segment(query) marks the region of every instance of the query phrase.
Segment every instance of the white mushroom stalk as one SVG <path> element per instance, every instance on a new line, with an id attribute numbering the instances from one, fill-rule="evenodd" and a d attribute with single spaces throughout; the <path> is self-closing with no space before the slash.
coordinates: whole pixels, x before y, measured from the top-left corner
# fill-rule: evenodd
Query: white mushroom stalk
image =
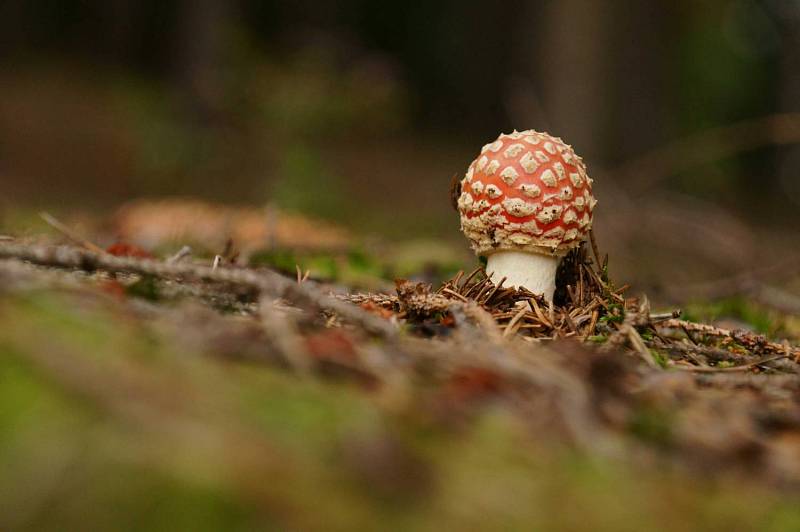
<path id="1" fill-rule="evenodd" d="M 534 293 L 543 295 L 546 300 L 552 302 L 556 286 L 556 274 L 561 257 L 516 251 L 502 251 L 489 255 L 487 260 L 486 273 L 495 284 L 499 284 L 504 279 L 502 286 L 520 288 L 524 288 Z"/>
<path id="2" fill-rule="evenodd" d="M 461 183 L 461 192 L 458 201 L 462 230 L 470 241 L 476 254 L 487 256 L 487 273 L 495 284 L 505 278 L 504 286 L 523 287 L 552 301 L 554 295 L 556 273 L 560 259 L 572 249 L 578 247 L 591 227 L 596 202 L 592 194 L 592 182 L 580 157 L 558 137 L 529 130 L 500 136 L 497 140 L 484 146 L 480 154 L 470 165 Z"/>

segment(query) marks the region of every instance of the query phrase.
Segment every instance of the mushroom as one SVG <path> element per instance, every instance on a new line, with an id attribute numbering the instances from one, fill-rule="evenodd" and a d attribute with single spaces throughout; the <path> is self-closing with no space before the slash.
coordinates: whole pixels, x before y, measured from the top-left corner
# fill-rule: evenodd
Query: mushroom
<path id="1" fill-rule="evenodd" d="M 461 227 L 476 254 L 487 257 L 486 272 L 494 282 L 504 279 L 507 286 L 523 287 L 552 301 L 558 264 L 568 251 L 579 246 L 592 225 L 592 215 L 596 202 L 592 194 L 592 181 L 581 158 L 559 138 L 532 130 L 500 135 L 495 141 L 485 145 L 462 179 L 457 204 L 461 217 Z"/>

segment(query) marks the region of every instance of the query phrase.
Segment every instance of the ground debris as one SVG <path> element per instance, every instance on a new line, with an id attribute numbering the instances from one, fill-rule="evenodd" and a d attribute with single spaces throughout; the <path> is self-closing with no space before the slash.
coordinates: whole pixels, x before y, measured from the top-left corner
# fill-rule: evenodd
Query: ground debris
<path id="1" fill-rule="evenodd" d="M 581 247 L 569 255 L 560 266 L 558 291 L 552 307 L 541 297 L 527 291 L 495 285 L 480 268 L 468 274 L 461 272 L 434 291 L 429 285 L 398 280 L 397 295 L 381 294 L 351 294 L 340 297 L 351 302 L 374 305 L 402 320 L 417 324 L 433 320 L 452 326 L 454 322 L 450 316 L 458 305 L 473 304 L 484 310 L 505 338 L 511 337 L 536 342 L 573 338 L 601 345 L 603 351 L 610 352 L 628 349 L 651 367 L 704 372 L 762 371 L 800 373 L 800 348 L 770 341 L 763 335 L 743 330 L 730 330 L 711 325 L 679 319 L 680 310 L 660 315 L 652 315 L 647 298 L 624 297 L 627 286 L 616 289 L 605 273 L 607 267 L 599 268 Z"/>
<path id="2" fill-rule="evenodd" d="M 26 291 L 35 286 L 85 290 L 102 300 L 123 306 L 129 314 L 191 351 L 222 363 L 276 368 L 302 377 L 332 380 L 348 384 L 401 412 L 424 412 L 425 422 L 460 430 L 491 404 L 518 415 L 532 433 L 598 453 L 649 457 L 652 453 L 681 467 L 759 475 L 769 481 L 800 487 L 800 459 L 790 445 L 800 439 L 800 371 L 797 348 L 748 331 L 735 331 L 679 319 L 680 313 L 652 314 L 646 297 L 628 297 L 608 279 L 607 266 L 600 267 L 581 248 L 569 256 L 559 275 L 559 293 L 553 306 L 530 292 L 494 285 L 481 270 L 458 274 L 438 287 L 398 280 L 395 294 L 328 293 L 328 288 L 301 277 L 297 280 L 268 271 L 222 266 L 214 268 L 187 260 L 177 263 L 133 257 L 100 256 L 79 248 L 33 245 L 4 240 L 0 245 L 0 294 Z M 84 385 L 80 375 L 64 374 L 44 350 L 30 360 L 72 390 Z M 127 288 L 142 278 L 152 279 L 161 297 L 152 299 L 133 294 Z M 84 390 L 88 397 L 103 401 L 121 401 L 110 383 L 108 388 Z M 390 448 L 375 450 L 377 462 L 407 460 Z M 110 281 L 123 286 L 120 294 L 104 289 Z M 373 466 L 368 464 L 363 476 L 370 480 Z"/>

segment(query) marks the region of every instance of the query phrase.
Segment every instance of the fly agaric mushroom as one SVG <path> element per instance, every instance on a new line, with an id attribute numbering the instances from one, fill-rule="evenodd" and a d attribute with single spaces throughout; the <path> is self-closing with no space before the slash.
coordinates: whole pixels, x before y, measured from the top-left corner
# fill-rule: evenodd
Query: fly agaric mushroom
<path id="1" fill-rule="evenodd" d="M 552 301 L 557 268 L 561 258 L 571 249 L 578 247 L 592 226 L 592 215 L 596 202 L 592 194 L 592 181 L 581 158 L 559 138 L 531 130 L 500 135 L 497 140 L 484 146 L 480 154 L 470 165 L 461 183 L 461 191 L 457 204 L 461 217 L 461 228 L 477 254 L 487 256 L 486 272 L 496 283 L 505 278 L 506 286 L 523 287 Z"/>

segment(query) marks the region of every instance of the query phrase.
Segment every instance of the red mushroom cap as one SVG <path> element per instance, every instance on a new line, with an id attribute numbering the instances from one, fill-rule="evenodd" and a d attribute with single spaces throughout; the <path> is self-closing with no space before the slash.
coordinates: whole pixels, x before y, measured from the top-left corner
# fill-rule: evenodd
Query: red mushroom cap
<path id="1" fill-rule="evenodd" d="M 484 146 L 480 154 L 470 165 L 461 183 L 461 194 L 458 201 L 462 230 L 470 240 L 477 255 L 487 255 L 499 251 L 527 251 L 552 255 L 564 255 L 571 249 L 578 246 L 591 228 L 593 212 L 596 202 L 592 192 L 592 181 L 581 158 L 559 138 L 543 133 L 530 130 L 500 135 L 497 140 Z"/>

